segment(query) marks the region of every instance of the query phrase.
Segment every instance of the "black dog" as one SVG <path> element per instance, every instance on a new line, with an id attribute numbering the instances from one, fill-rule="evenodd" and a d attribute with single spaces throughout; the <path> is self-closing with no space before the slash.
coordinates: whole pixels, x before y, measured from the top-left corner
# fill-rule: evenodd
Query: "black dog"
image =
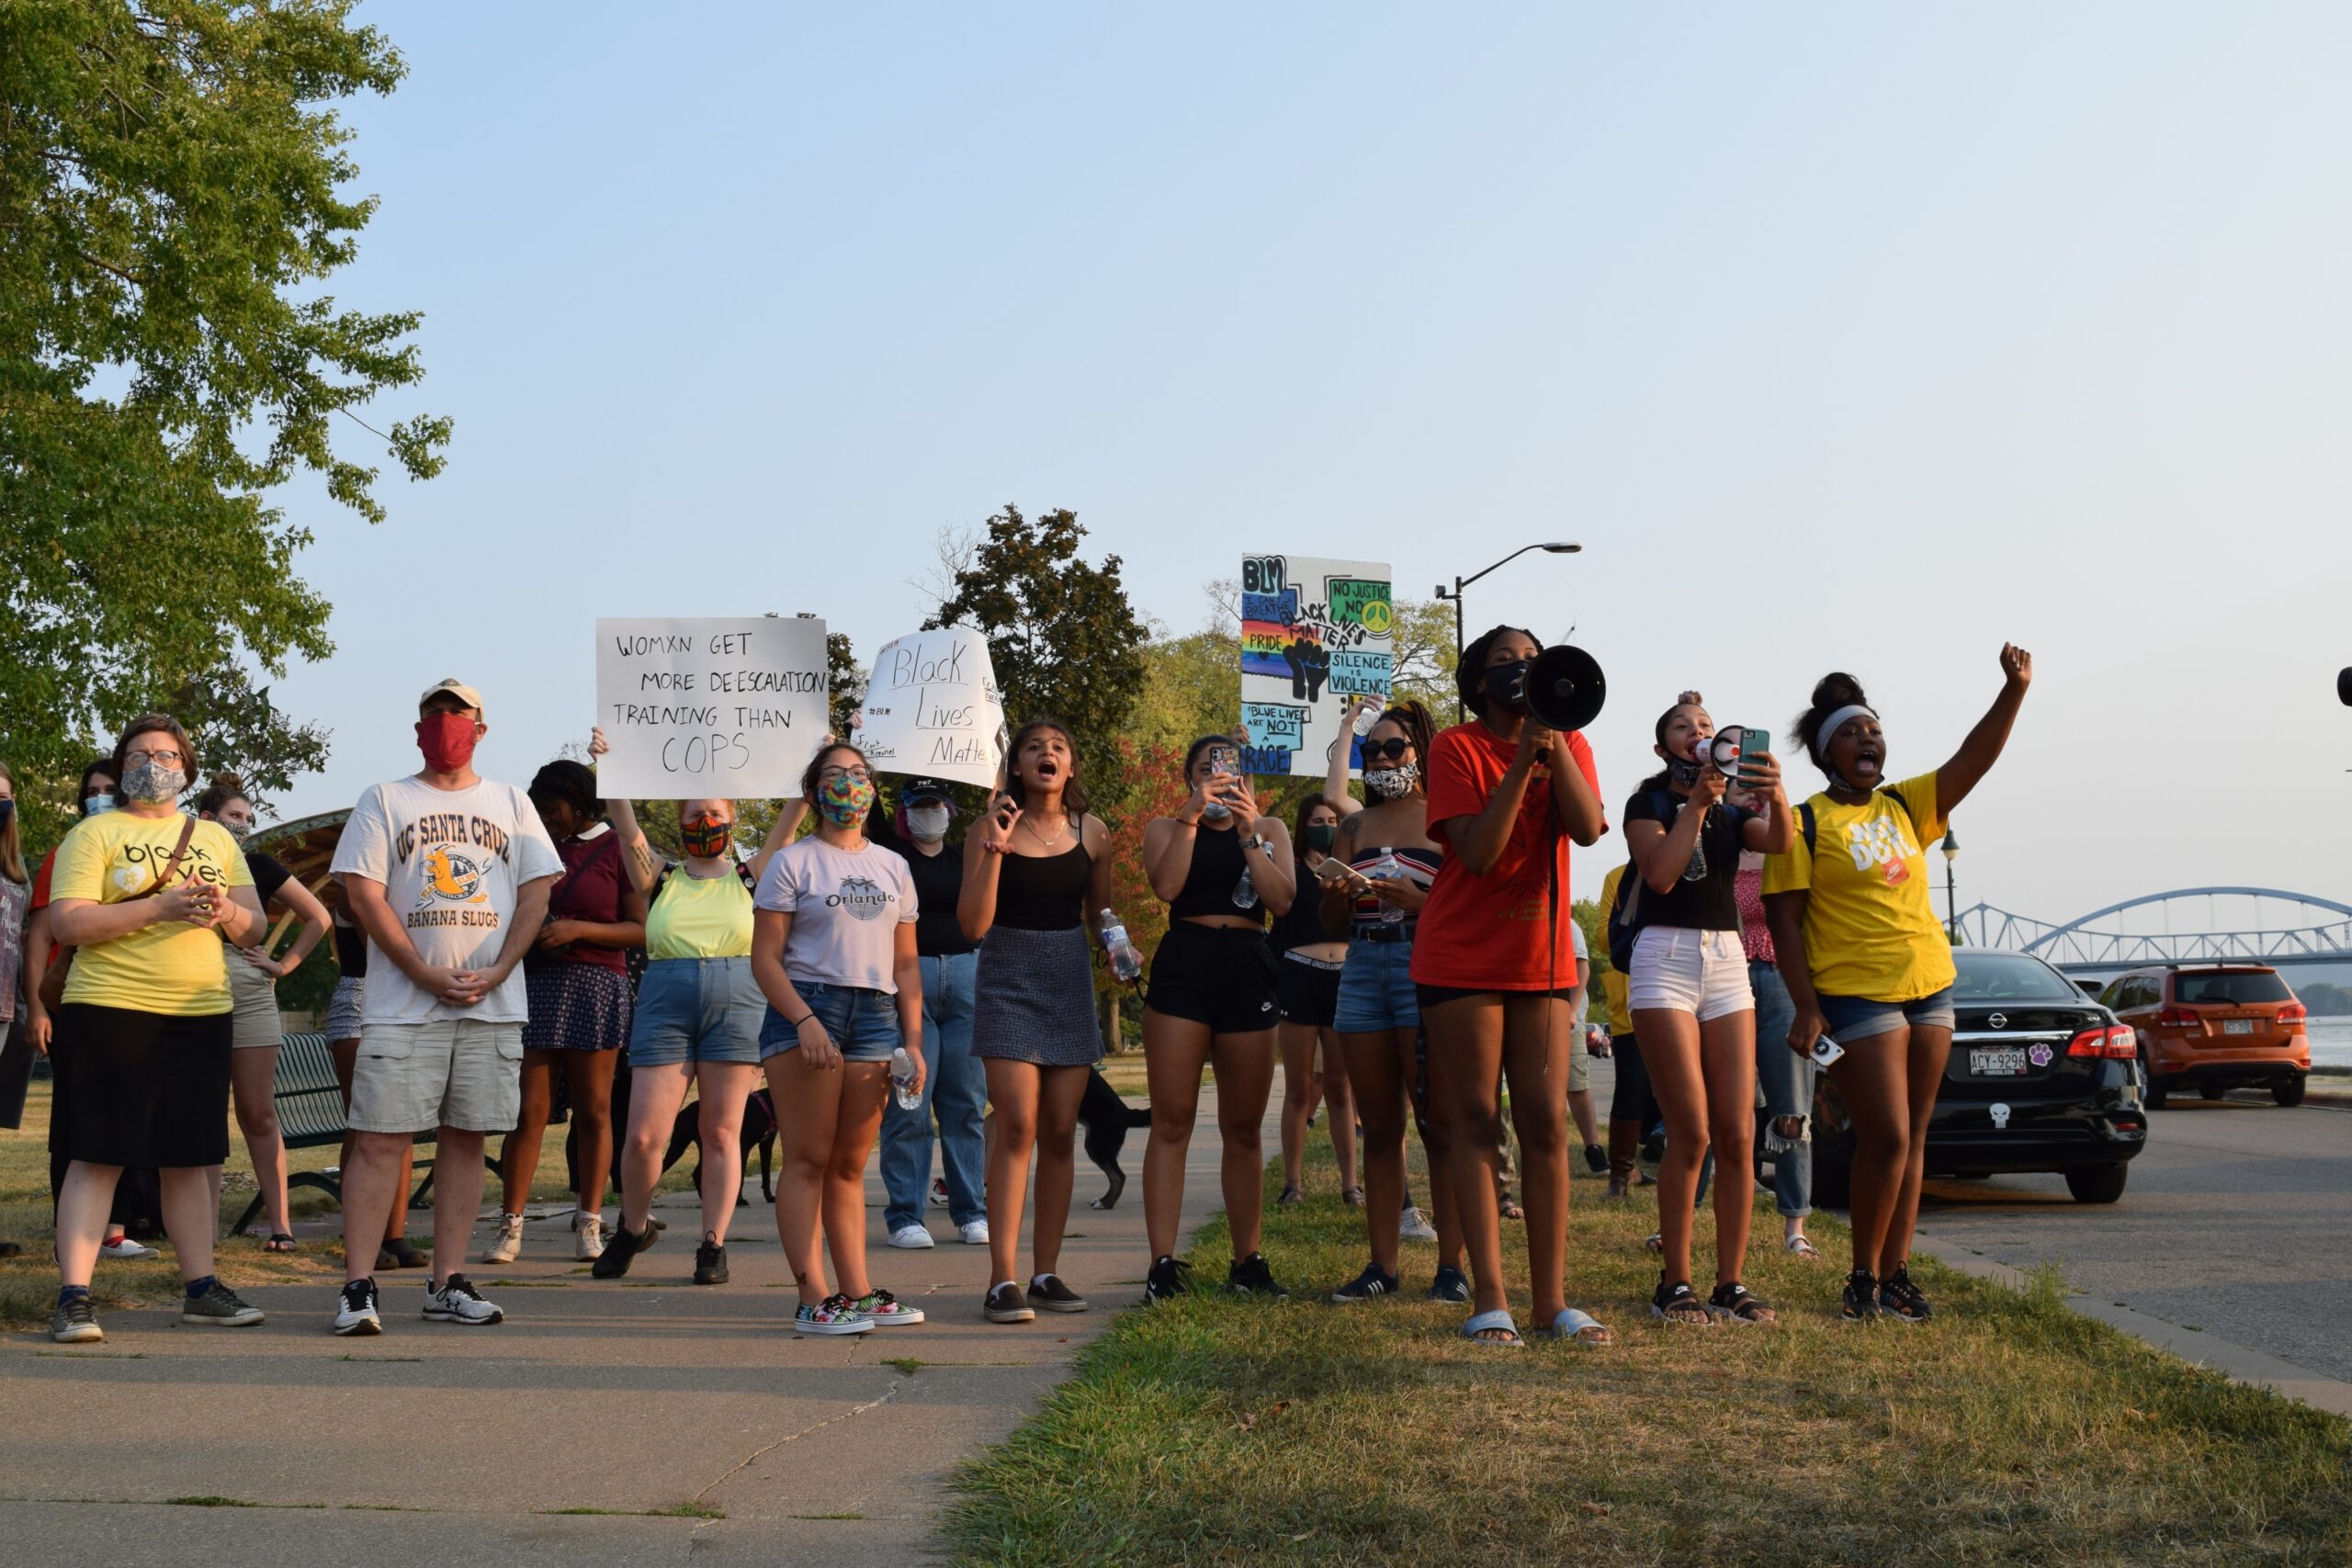
<path id="1" fill-rule="evenodd" d="M 748 1097 L 743 1112 L 740 1148 L 757 1148 L 763 1199 L 774 1201 L 771 1166 L 777 1137 L 771 1091 L 762 1087 Z M 676 1165 L 690 1145 L 698 1155 L 694 1187 L 699 1192 L 702 1171 L 698 1101 L 689 1101 L 678 1111 L 661 1168 L 664 1174 Z M 736 1171 L 739 1206 L 743 1201 L 740 1194 L 741 1171 Z"/>
<path id="2" fill-rule="evenodd" d="M 1150 1111 L 1129 1107 L 1098 1070 L 1091 1070 L 1088 1085 L 1077 1115 L 1085 1129 L 1083 1146 L 1087 1156 L 1103 1173 L 1110 1183 L 1106 1192 L 1090 1205 L 1102 1211 L 1115 1207 L 1127 1179 L 1118 1159 L 1129 1130 L 1149 1127 Z"/>

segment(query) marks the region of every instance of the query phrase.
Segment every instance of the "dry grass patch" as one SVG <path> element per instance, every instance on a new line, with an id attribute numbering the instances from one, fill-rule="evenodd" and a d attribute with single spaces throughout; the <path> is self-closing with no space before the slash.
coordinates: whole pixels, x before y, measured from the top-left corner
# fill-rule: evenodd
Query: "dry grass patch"
<path id="1" fill-rule="evenodd" d="M 2341 1562 L 2352 1555 L 2352 1426 L 2270 1394 L 2232 1385 L 2066 1310 L 2055 1278 L 2020 1293 L 1923 1263 L 1917 1273 L 1942 1313 L 1931 1325 L 1846 1326 L 1835 1315 L 1840 1269 L 1786 1258 L 1766 1200 L 1748 1281 L 1782 1310 L 1776 1329 L 1679 1328 L 1646 1315 L 1656 1269 L 1639 1244 L 1656 1222 L 1649 1195 L 1609 1205 L 1587 1179 L 1575 1182 L 1570 1298 L 1612 1325 L 1619 1343 L 1595 1351 L 1539 1343 L 1521 1352 L 1474 1346 L 1456 1333 L 1466 1310 L 1422 1302 L 1434 1249 L 1408 1243 L 1404 1297 L 1340 1309 L 1320 1298 L 1363 1265 L 1361 1217 L 1336 1202 L 1327 1147 L 1317 1146 L 1310 1202 L 1268 1212 L 1266 1252 L 1299 1300 L 1272 1305 L 1205 1294 L 1169 1308 L 1124 1314 L 1037 1418 L 965 1472 L 950 1533 L 963 1562 L 1544 1562 L 1599 1557 L 1616 1568 L 1683 1562 L 2173 1563 Z M 1221 1279 L 1228 1244 L 1220 1220 L 1199 1236 L 1196 1279 Z M 1820 1224 L 1824 1252 L 1843 1256 L 1843 1232 Z"/>

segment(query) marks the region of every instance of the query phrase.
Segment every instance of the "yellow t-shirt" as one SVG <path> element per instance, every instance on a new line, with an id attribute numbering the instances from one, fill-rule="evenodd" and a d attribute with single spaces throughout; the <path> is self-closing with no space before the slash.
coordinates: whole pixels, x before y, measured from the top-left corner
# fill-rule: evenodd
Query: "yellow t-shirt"
<path id="1" fill-rule="evenodd" d="M 78 949 L 66 985 L 63 1000 L 176 1016 L 227 1014 L 232 1007 L 221 939 L 215 928 L 172 921 L 157 923 L 120 937 Z M 145 818 L 121 809 L 85 819 L 74 827 L 59 846 L 51 880 L 51 899 L 90 899 L 108 906 L 141 894 L 157 882 L 187 820 L 181 814 Z M 218 823 L 198 820 L 172 884 L 198 880 L 221 889 L 253 886 L 249 867 L 236 840 Z"/>
<path id="2" fill-rule="evenodd" d="M 1761 884 L 1764 895 L 1810 890 L 1804 929 L 1810 977 L 1817 993 L 1902 1003 L 1926 998 L 1951 985 L 1956 976 L 1949 939 L 1935 913 L 1924 845 L 1944 835 L 1934 773 L 1894 784 L 1909 809 L 1876 791 L 1867 805 L 1848 807 L 1817 793 L 1809 801 L 1816 825 L 1815 851 L 1808 852 L 1800 830 L 1788 853 L 1768 856 Z"/>
<path id="3" fill-rule="evenodd" d="M 1630 1037 L 1634 1028 L 1630 1007 L 1629 976 L 1616 967 L 1606 951 L 1595 955 L 1595 966 L 1600 973 L 1610 1030 L 1612 1037 Z M 1604 875 L 1600 897 L 1600 906 L 1604 912 L 1613 910 L 1618 888 L 1628 868 L 1627 864 L 1619 864 Z"/>
<path id="4" fill-rule="evenodd" d="M 699 880 L 680 867 L 669 872 L 647 917 L 647 953 L 650 960 L 745 957 L 751 951 L 753 908 L 751 891 L 734 873 Z"/>

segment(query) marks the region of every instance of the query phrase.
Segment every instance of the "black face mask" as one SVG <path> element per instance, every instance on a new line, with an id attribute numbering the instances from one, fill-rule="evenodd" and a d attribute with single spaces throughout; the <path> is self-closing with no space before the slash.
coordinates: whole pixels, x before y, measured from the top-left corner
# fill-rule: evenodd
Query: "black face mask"
<path id="1" fill-rule="evenodd" d="M 1336 823 L 1309 824 L 1305 829 L 1305 844 L 1307 849 L 1319 852 L 1328 852 L 1334 847 L 1338 829 Z"/>
<path id="2" fill-rule="evenodd" d="M 1529 660 L 1515 660 L 1485 668 L 1483 674 L 1484 689 L 1490 703 L 1514 713 L 1524 714 L 1527 710 L 1525 691 L 1530 665 Z"/>

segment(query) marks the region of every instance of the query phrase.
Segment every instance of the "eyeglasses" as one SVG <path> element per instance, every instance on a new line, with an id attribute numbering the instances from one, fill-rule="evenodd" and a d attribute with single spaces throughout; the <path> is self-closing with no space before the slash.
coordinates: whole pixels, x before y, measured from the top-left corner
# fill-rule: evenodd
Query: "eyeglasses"
<path id="1" fill-rule="evenodd" d="M 1362 751 L 1367 761 L 1374 760 L 1401 761 L 1412 748 L 1412 742 L 1407 738 L 1394 738 L 1381 741 L 1366 740 L 1362 743 Z"/>
<path id="2" fill-rule="evenodd" d="M 829 784 L 846 779 L 860 783 L 872 783 L 872 774 L 868 769 L 862 767 L 843 768 L 831 767 L 821 771 L 819 775 L 820 784 Z"/>
<path id="3" fill-rule="evenodd" d="M 133 766 L 151 761 L 168 766 L 176 766 L 182 761 L 182 753 L 175 750 L 134 750 L 124 753 L 125 763 Z"/>

